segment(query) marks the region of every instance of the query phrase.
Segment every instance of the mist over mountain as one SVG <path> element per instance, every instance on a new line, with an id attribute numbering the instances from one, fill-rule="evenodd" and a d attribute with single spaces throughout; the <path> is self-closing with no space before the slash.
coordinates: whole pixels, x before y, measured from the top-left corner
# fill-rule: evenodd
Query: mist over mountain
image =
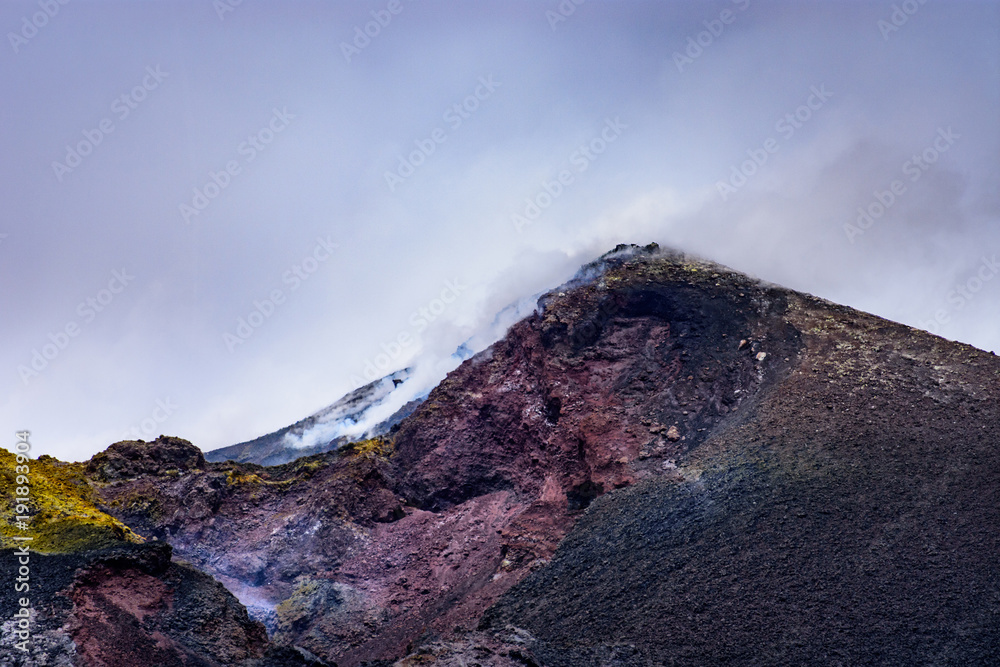
<path id="1" fill-rule="evenodd" d="M 0 419 L 7 430 L 32 429 L 37 452 L 82 462 L 124 436 L 152 440 L 162 433 L 183 433 L 205 451 L 249 441 L 318 412 L 359 387 L 405 367 L 425 375 L 423 393 L 457 367 L 456 348 L 482 333 L 506 305 L 566 281 L 580 268 L 619 243 L 656 240 L 772 282 L 1000 353 L 1000 257 L 1000 5 L 978 0 L 803 2 L 792 0 L 634 0 L 627 3 L 549 0 L 401 1 L 394 15 L 383 0 L 99 2 L 4 0 L 0 6 L 6 56 L 0 59 L 0 78 L 11 101 L 0 127 L 5 214 L 0 229 L 0 331 L 0 367 L 6 372 Z"/>

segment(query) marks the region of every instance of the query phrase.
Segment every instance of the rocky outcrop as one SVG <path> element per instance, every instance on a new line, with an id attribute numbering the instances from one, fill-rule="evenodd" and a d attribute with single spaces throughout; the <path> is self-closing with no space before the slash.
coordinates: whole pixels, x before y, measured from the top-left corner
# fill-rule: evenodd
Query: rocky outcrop
<path id="1" fill-rule="evenodd" d="M 151 476 L 166 476 L 204 469 L 206 462 L 202 451 L 184 439 L 162 436 L 156 440 L 155 446 L 150 446 L 142 441 L 123 441 L 112 444 L 108 449 L 94 456 L 87 462 L 86 471 L 90 478 L 99 482 L 109 482 Z"/>
<path id="2" fill-rule="evenodd" d="M 159 541 L 143 545 L 124 544 L 96 551 L 50 556 L 32 554 L 31 598 L 32 602 L 31 635 L 26 652 L 14 648 L 13 622 L 4 623 L 4 666 L 75 665 L 114 667 L 133 667 L 137 665 L 188 666 L 238 665 L 245 667 L 321 664 L 308 658 L 308 654 L 270 645 L 263 625 L 250 619 L 244 607 L 222 586 L 207 575 L 188 566 L 171 562 L 171 547 Z M 0 556 L 5 574 L 13 581 L 16 559 L 6 550 Z M 14 612 L 12 596 L 4 596 L 2 615 L 8 619 Z"/>
<path id="3" fill-rule="evenodd" d="M 438 510 L 488 492 L 504 490 L 567 510 L 570 503 L 581 509 L 600 493 L 664 473 L 662 464 L 698 447 L 710 433 L 788 371 L 799 351 L 798 333 L 784 320 L 787 293 L 711 266 L 682 261 L 634 261 L 626 254 L 605 259 L 602 276 L 542 297 L 540 314 L 513 326 L 507 337 L 451 375 L 400 429 L 395 439 L 405 495 L 417 506 Z M 773 363 L 756 360 L 757 350 L 769 349 Z M 740 339 L 754 342 L 740 350 Z"/>

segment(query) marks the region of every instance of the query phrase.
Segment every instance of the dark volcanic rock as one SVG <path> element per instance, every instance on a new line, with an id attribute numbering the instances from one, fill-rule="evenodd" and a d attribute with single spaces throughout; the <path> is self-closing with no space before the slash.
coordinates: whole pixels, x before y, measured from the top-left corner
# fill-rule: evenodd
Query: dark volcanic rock
<path id="1" fill-rule="evenodd" d="M 519 495 L 538 496 L 547 480 L 555 484 L 562 504 L 568 495 L 593 499 L 599 489 L 619 488 L 653 472 L 654 462 L 638 463 L 643 454 L 659 463 L 697 447 L 709 431 L 786 371 L 799 348 L 798 333 L 783 320 L 786 294 L 745 279 L 723 290 L 704 290 L 705 275 L 685 273 L 675 265 L 639 264 L 623 276 L 613 275 L 567 292 L 543 296 L 544 314 L 517 323 L 505 338 L 443 382 L 415 414 L 401 425 L 396 440 L 398 466 L 406 471 L 402 488 L 416 505 L 436 510 L 494 490 L 515 490 Z M 754 355 L 766 347 L 775 360 L 764 365 Z M 752 349 L 739 350 L 740 338 L 755 340 Z M 670 427 L 679 434 L 678 442 L 665 436 Z"/>
<path id="2" fill-rule="evenodd" d="M 149 475 L 153 476 L 192 470 L 203 469 L 206 462 L 201 450 L 185 440 L 173 437 L 161 436 L 156 440 L 149 443 L 142 441 L 123 441 L 113 444 L 106 450 L 92 457 L 87 466 L 87 472 L 93 479 L 104 482 L 122 479 L 132 479 Z"/>

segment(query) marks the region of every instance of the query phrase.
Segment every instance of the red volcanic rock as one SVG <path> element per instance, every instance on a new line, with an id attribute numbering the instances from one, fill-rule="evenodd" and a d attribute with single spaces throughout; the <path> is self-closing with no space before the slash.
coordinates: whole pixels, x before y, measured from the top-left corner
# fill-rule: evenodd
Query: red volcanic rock
<path id="1" fill-rule="evenodd" d="M 557 527 L 571 525 L 573 514 L 604 493 L 665 472 L 663 464 L 698 446 L 712 429 L 741 410 L 762 389 L 787 372 L 787 360 L 763 368 L 738 341 L 749 336 L 785 360 L 798 354 L 798 335 L 782 318 L 786 300 L 782 291 L 727 273 L 725 289 L 704 289 L 719 280 L 719 268 L 646 257 L 633 260 L 623 270 L 624 260 L 611 260 L 605 277 L 542 298 L 542 312 L 515 325 L 504 339 L 451 374 L 401 426 L 395 439 L 403 492 L 413 504 L 436 512 L 485 493 L 508 491 L 522 508 L 505 533 L 520 566 L 547 557 L 562 535 Z M 545 529 L 535 531 L 532 525 L 544 519 Z M 521 532 L 545 535 L 521 539 Z"/>

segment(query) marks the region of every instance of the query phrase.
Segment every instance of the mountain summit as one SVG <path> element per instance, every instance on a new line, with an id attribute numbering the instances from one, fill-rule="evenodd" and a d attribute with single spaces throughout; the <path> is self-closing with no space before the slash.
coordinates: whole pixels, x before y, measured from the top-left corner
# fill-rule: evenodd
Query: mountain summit
<path id="1" fill-rule="evenodd" d="M 164 664 L 263 664 L 567 666 L 730 665 L 991 665 L 1000 651 L 1000 360 L 988 353 L 653 246 L 620 246 L 538 301 L 537 312 L 513 325 L 502 340 L 464 362 L 389 432 L 276 466 L 206 461 L 182 439 L 118 443 L 85 464 L 40 463 L 51 479 L 77 500 L 55 528 L 44 561 L 54 583 L 42 590 L 44 645 L 67 664 L 142 665 L 116 653 L 109 636 L 157 647 Z M 204 598 L 233 632 L 213 632 L 203 618 L 185 611 Z M 229 589 L 212 589 L 209 574 Z"/>

